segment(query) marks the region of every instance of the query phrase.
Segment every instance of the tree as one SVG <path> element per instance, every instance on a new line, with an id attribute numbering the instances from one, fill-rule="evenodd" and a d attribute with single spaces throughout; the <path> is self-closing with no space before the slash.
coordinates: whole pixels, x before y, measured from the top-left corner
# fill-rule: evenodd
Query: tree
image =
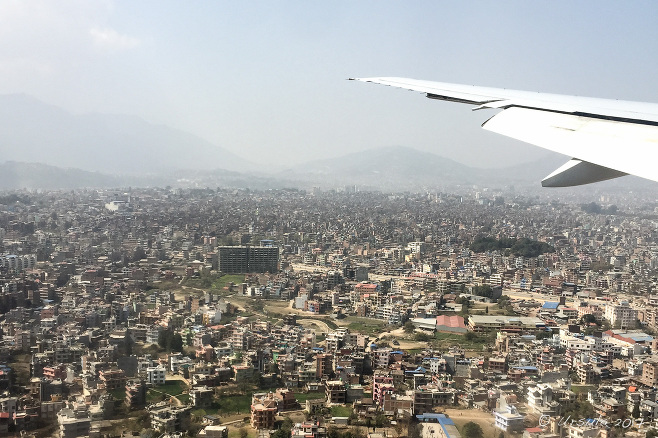
<path id="1" fill-rule="evenodd" d="M 414 333 L 415 329 L 415 328 L 414 324 L 410 321 L 406 321 L 403 327 L 405 333 L 410 333 L 408 334 Z"/>
<path id="2" fill-rule="evenodd" d="M 422 427 L 420 424 L 414 423 L 410 423 L 408 429 L 408 434 L 409 438 L 422 438 L 423 434 L 422 433 Z"/>
<path id="3" fill-rule="evenodd" d="M 140 438 L 154 438 L 157 436 L 157 432 L 155 430 L 151 429 L 143 429 L 140 433 Z"/>
<path id="4" fill-rule="evenodd" d="M 146 258 L 146 253 L 144 249 L 140 246 L 137 246 L 134 251 L 132 255 L 132 262 L 136 262 L 142 259 Z"/>
<path id="5" fill-rule="evenodd" d="M 493 296 L 493 290 L 491 286 L 487 285 L 477 285 L 479 286 L 474 286 L 472 289 L 472 293 L 477 296 L 480 296 L 490 298 Z"/>
<path id="6" fill-rule="evenodd" d="M 329 426 L 327 433 L 327 437 L 330 438 L 340 438 L 340 433 L 336 427 L 334 426 Z"/>
<path id="7" fill-rule="evenodd" d="M 596 323 L 596 318 L 594 315 L 590 314 L 585 314 L 581 319 L 581 324 L 588 325 L 591 323 Z"/>
<path id="8" fill-rule="evenodd" d="M 262 299 L 258 298 L 256 298 L 253 302 L 252 307 L 255 311 L 260 312 L 262 312 L 264 309 L 265 305 Z"/>
<path id="9" fill-rule="evenodd" d="M 470 421 L 463 425 L 462 432 L 462 436 L 465 438 L 484 438 L 483 431 L 480 425 L 474 422 Z"/>
<path id="10" fill-rule="evenodd" d="M 125 356 L 131 356 L 133 353 L 133 346 L 134 342 L 131 335 L 128 330 L 126 330 L 124 338 L 123 346 L 124 350 Z"/>
<path id="11" fill-rule="evenodd" d="M 389 425 L 389 421 L 387 417 L 383 414 L 382 413 L 378 413 L 375 418 L 375 426 L 378 427 L 386 427 Z"/>
<path id="12" fill-rule="evenodd" d="M 172 351 L 181 352 L 183 351 L 183 343 L 182 336 L 177 333 L 173 335 L 171 342 L 171 348 L 170 348 Z"/>
<path id="13" fill-rule="evenodd" d="M 168 336 L 170 332 L 169 330 L 161 330 L 158 335 L 158 344 L 160 348 L 166 349 L 168 341 L 167 340 Z"/>

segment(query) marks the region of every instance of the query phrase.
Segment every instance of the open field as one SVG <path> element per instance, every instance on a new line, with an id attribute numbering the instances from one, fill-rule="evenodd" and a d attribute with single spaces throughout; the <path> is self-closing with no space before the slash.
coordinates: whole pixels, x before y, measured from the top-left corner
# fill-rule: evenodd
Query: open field
<path id="1" fill-rule="evenodd" d="M 147 394 L 147 403 L 156 402 L 167 398 L 168 397 L 181 395 L 188 388 L 184 381 L 180 380 L 167 380 L 165 384 L 152 387 L 148 389 Z"/>
<path id="2" fill-rule="evenodd" d="M 309 400 L 322 399 L 326 397 L 325 392 L 311 392 L 309 393 L 295 393 L 295 397 L 298 402 L 303 405 L 306 401 L 307 400 Z"/>
<path id="3" fill-rule="evenodd" d="M 472 421 L 478 424 L 482 427 L 484 437 L 497 437 L 500 431 L 494 427 L 494 417 L 489 413 L 482 411 L 471 409 L 445 409 L 443 413 L 450 417 L 461 432 L 463 425 L 470 421 Z"/>
<path id="4" fill-rule="evenodd" d="M 597 387 L 594 385 L 572 385 L 571 389 L 575 394 L 583 393 L 586 395 L 591 390 L 593 390 Z"/>

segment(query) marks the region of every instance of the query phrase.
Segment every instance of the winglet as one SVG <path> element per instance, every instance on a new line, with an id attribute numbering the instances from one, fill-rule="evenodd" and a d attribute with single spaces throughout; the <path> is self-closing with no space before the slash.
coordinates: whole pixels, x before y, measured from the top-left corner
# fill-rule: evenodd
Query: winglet
<path id="1" fill-rule="evenodd" d="M 542 180 L 542 187 L 565 187 L 581 185 L 608 180 L 627 175 L 627 173 L 622 172 L 592 163 L 576 159 L 572 159 L 553 172 L 548 176 Z"/>

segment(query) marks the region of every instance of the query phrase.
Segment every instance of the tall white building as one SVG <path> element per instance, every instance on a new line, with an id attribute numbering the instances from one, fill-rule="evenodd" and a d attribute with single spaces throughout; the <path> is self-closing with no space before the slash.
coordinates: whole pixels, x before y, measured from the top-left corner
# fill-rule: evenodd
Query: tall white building
<path id="1" fill-rule="evenodd" d="M 638 311 L 630 307 L 628 301 L 623 300 L 616 304 L 607 304 L 605 310 L 604 316 L 611 324 L 614 327 L 618 325 L 621 328 L 635 327 L 634 326 L 638 317 Z"/>
<path id="2" fill-rule="evenodd" d="M 155 367 L 148 367 L 146 370 L 147 377 L 146 382 L 150 384 L 157 385 L 161 385 L 165 384 L 166 378 L 166 371 L 164 367 L 160 365 Z"/>

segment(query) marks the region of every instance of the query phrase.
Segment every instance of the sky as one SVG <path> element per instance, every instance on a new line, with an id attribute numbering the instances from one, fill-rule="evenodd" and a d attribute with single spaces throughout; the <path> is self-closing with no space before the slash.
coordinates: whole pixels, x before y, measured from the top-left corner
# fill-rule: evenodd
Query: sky
<path id="1" fill-rule="evenodd" d="M 358 1 L 173 1 L 1 0 L 0 5 L 0 94 L 23 93 L 76 114 L 93 113 L 130 114 L 151 122 L 188 131 L 264 167 L 283 168 L 314 159 L 330 158 L 377 147 L 404 146 L 438 154 L 475 167 L 502 167 L 534 160 L 547 155 L 544 150 L 481 130 L 479 125 L 494 114 L 486 111 L 472 112 L 469 106 L 429 100 L 419 93 L 345 80 L 350 77 L 391 76 L 587 96 L 658 102 L 658 3 L 650 1 L 619 2 L 595 1 Z"/>

